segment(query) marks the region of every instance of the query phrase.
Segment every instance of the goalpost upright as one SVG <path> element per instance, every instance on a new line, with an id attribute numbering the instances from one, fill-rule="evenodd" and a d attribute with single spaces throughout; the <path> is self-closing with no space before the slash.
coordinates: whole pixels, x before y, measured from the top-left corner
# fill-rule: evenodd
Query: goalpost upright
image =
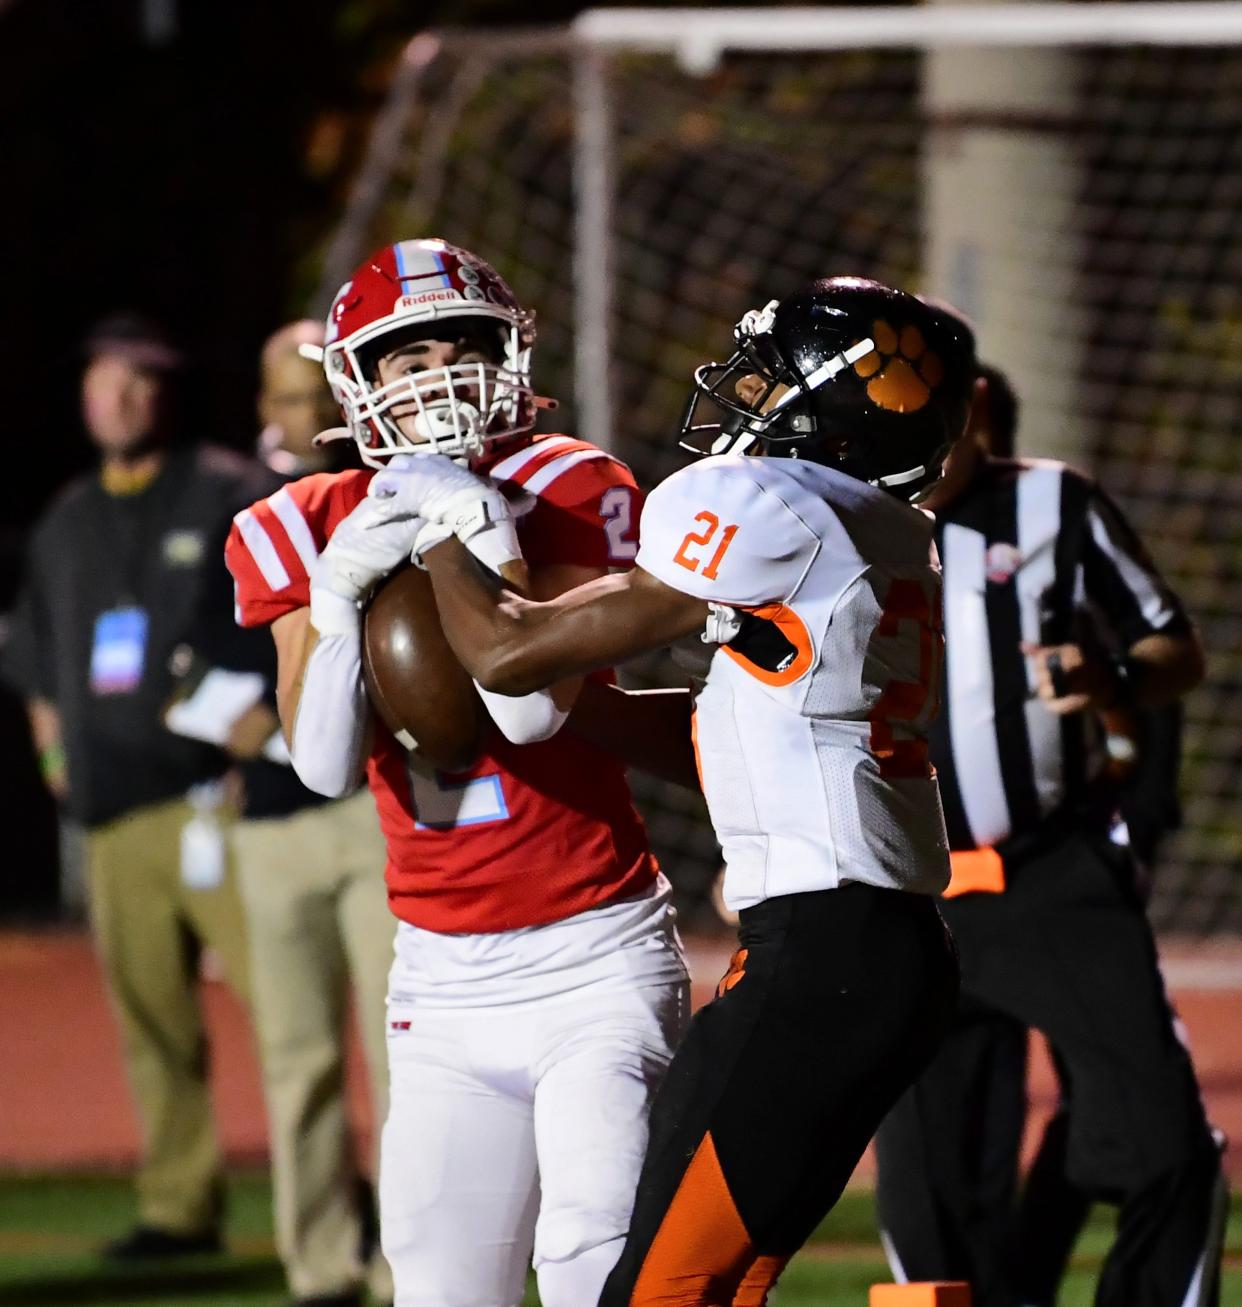
<path id="1" fill-rule="evenodd" d="M 974 317 L 989 358 L 1009 372 L 1024 401 L 1024 443 L 1033 453 L 1070 459 L 1083 457 L 1085 439 L 1073 391 L 1083 332 L 1072 290 L 1078 258 L 1072 220 L 1076 185 L 1071 133 L 1075 114 L 1073 76 L 1065 54 L 1074 47 L 1147 44 L 1170 47 L 1242 42 L 1242 3 L 1010 3 L 994 0 L 980 4 L 933 3 L 921 6 L 746 8 L 627 8 L 587 10 L 573 23 L 576 128 L 577 378 L 594 378 L 588 390 L 579 389 L 578 412 L 599 442 L 613 440 L 612 311 L 615 115 L 610 94 L 609 59 L 637 53 L 670 55 L 688 75 L 706 77 L 727 54 L 826 53 L 856 50 L 909 49 L 925 51 L 923 94 L 930 136 L 924 161 L 923 290 L 947 299 Z M 1015 247 L 1027 249 L 1025 261 L 1014 260 Z"/>

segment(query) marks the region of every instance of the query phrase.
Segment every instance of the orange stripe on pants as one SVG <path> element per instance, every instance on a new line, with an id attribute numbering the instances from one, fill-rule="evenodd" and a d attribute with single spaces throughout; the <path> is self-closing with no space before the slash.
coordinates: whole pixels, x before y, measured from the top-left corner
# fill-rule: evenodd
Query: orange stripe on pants
<path id="1" fill-rule="evenodd" d="M 647 1253 L 630 1299 L 631 1307 L 764 1307 L 768 1293 L 789 1258 L 757 1255 L 728 1188 L 710 1131 L 696 1150 Z"/>
<path id="2" fill-rule="evenodd" d="M 773 1287 L 788 1261 L 789 1257 L 756 1257 L 734 1295 L 732 1307 L 765 1307 L 769 1291 Z"/>

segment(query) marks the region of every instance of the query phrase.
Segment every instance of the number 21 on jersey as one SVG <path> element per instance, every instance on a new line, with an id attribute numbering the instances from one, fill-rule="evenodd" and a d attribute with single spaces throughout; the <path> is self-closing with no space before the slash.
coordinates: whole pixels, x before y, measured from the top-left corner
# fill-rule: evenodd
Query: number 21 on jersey
<path id="1" fill-rule="evenodd" d="M 700 574 L 703 578 L 713 581 L 717 579 L 719 567 L 739 528 L 737 524 L 725 525 L 722 532 L 718 515 L 704 509 L 696 515 L 694 520 L 702 529 L 689 531 L 674 555 L 674 562 L 692 572 L 697 572 L 707 557 Z M 708 550 L 714 544 L 714 550 L 708 559 Z M 716 537 L 718 530 L 721 534 L 718 543 Z"/>

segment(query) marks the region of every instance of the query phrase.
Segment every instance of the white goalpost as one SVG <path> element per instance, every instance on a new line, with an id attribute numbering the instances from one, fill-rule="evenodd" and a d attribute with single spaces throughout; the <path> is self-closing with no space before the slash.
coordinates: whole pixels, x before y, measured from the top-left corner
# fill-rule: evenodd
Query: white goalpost
<path id="1" fill-rule="evenodd" d="M 726 349 L 740 313 L 815 276 L 852 271 L 952 300 L 974 318 L 983 356 L 1011 376 L 1022 402 L 1020 453 L 1067 458 L 1094 471 L 1118 497 L 1202 626 L 1214 674 L 1188 706 L 1186 828 L 1169 848 L 1154 907 L 1159 924 L 1189 930 L 1242 929 L 1235 774 L 1242 763 L 1242 622 L 1232 600 L 1242 566 L 1242 461 L 1236 456 L 1242 360 L 1242 3 L 929 4 L 907 7 L 588 10 L 569 29 L 426 32 L 410 41 L 324 265 L 320 307 L 365 251 L 399 235 L 437 233 L 489 256 L 539 314 L 538 385 L 565 400 L 564 424 L 625 457 L 648 485 L 678 465 L 674 435 L 693 366 Z M 656 843 L 688 880 L 710 878 L 715 850 L 690 801 L 641 782 Z"/>
<path id="2" fill-rule="evenodd" d="M 1027 400 L 1026 439 L 1043 454 L 1071 458 L 1079 454 L 1068 391 L 1076 324 L 1068 320 L 1072 226 L 1065 204 L 1075 166 L 1061 130 L 1072 122 L 1073 74 L 1066 55 L 1076 47 L 1225 45 L 1242 41 L 1242 5 L 1230 3 L 987 4 L 747 9 L 634 8 L 588 10 L 573 23 L 576 126 L 577 264 L 583 270 L 576 316 L 577 374 L 608 377 L 613 348 L 610 296 L 614 255 L 609 234 L 616 198 L 608 56 L 664 55 L 693 77 L 708 76 L 727 54 L 798 54 L 897 49 L 925 51 L 923 98 L 932 131 L 925 179 L 927 207 L 924 289 L 943 296 L 974 315 L 998 362 L 1005 363 Z M 579 414 L 600 442 L 612 439 L 613 409 L 607 384 L 579 394 Z M 1031 239 L 1031 217 L 1038 219 L 1030 276 L 1014 286 L 1013 264 L 988 253 Z M 1041 322 L 1004 323 L 991 301 L 1019 293 L 1041 310 Z M 947 126 L 955 133 L 952 142 L 936 141 L 936 128 Z M 1029 399 L 1052 391 L 1061 397 L 1050 405 Z M 989 227 L 990 241 L 978 229 L 978 217 Z M 985 197 L 986 213 L 971 198 Z"/>

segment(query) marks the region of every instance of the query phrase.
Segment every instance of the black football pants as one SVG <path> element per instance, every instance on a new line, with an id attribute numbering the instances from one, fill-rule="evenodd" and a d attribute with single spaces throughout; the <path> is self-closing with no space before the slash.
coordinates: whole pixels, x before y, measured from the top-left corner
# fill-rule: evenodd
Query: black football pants
<path id="1" fill-rule="evenodd" d="M 606 1307 L 761 1307 L 782 1269 L 835 1203 L 881 1119 L 930 1058 L 951 1021 L 957 994 L 956 954 L 932 899 L 853 884 L 836 890 L 779 897 L 742 911 L 737 952 L 713 1002 L 696 1014 L 652 1108 L 651 1133 L 627 1243 L 599 1301 Z"/>
<path id="2" fill-rule="evenodd" d="M 1064 1127 L 1064 1173 L 1071 1186 L 1119 1205 L 1118 1233 L 1101 1273 L 1096 1307 L 1203 1307 L 1216 1301 L 1224 1193 L 1218 1151 L 1205 1118 L 1189 1056 L 1177 1038 L 1146 917 L 1135 893 L 1127 853 L 1090 834 L 1078 833 L 1013 869 L 1004 895 L 968 894 L 941 905 L 961 953 L 963 1014 L 927 1071 L 891 1113 L 878 1135 L 880 1221 L 891 1258 L 907 1279 L 967 1279 L 976 1282 L 976 1307 L 1011 1307 L 1022 1300 L 1004 1272 L 1017 1264 L 1004 1215 L 982 1209 L 1000 1198 L 981 1184 L 970 1157 L 979 1152 L 979 1135 L 993 1129 L 989 1148 L 1004 1151 L 995 1123 L 1012 1117 L 1015 1090 L 992 1070 L 980 1070 L 981 1011 L 1041 1030 L 1055 1047 L 1067 1084 L 1069 1108 Z M 990 1080 L 1002 1103 L 980 1107 L 979 1088 Z"/>

